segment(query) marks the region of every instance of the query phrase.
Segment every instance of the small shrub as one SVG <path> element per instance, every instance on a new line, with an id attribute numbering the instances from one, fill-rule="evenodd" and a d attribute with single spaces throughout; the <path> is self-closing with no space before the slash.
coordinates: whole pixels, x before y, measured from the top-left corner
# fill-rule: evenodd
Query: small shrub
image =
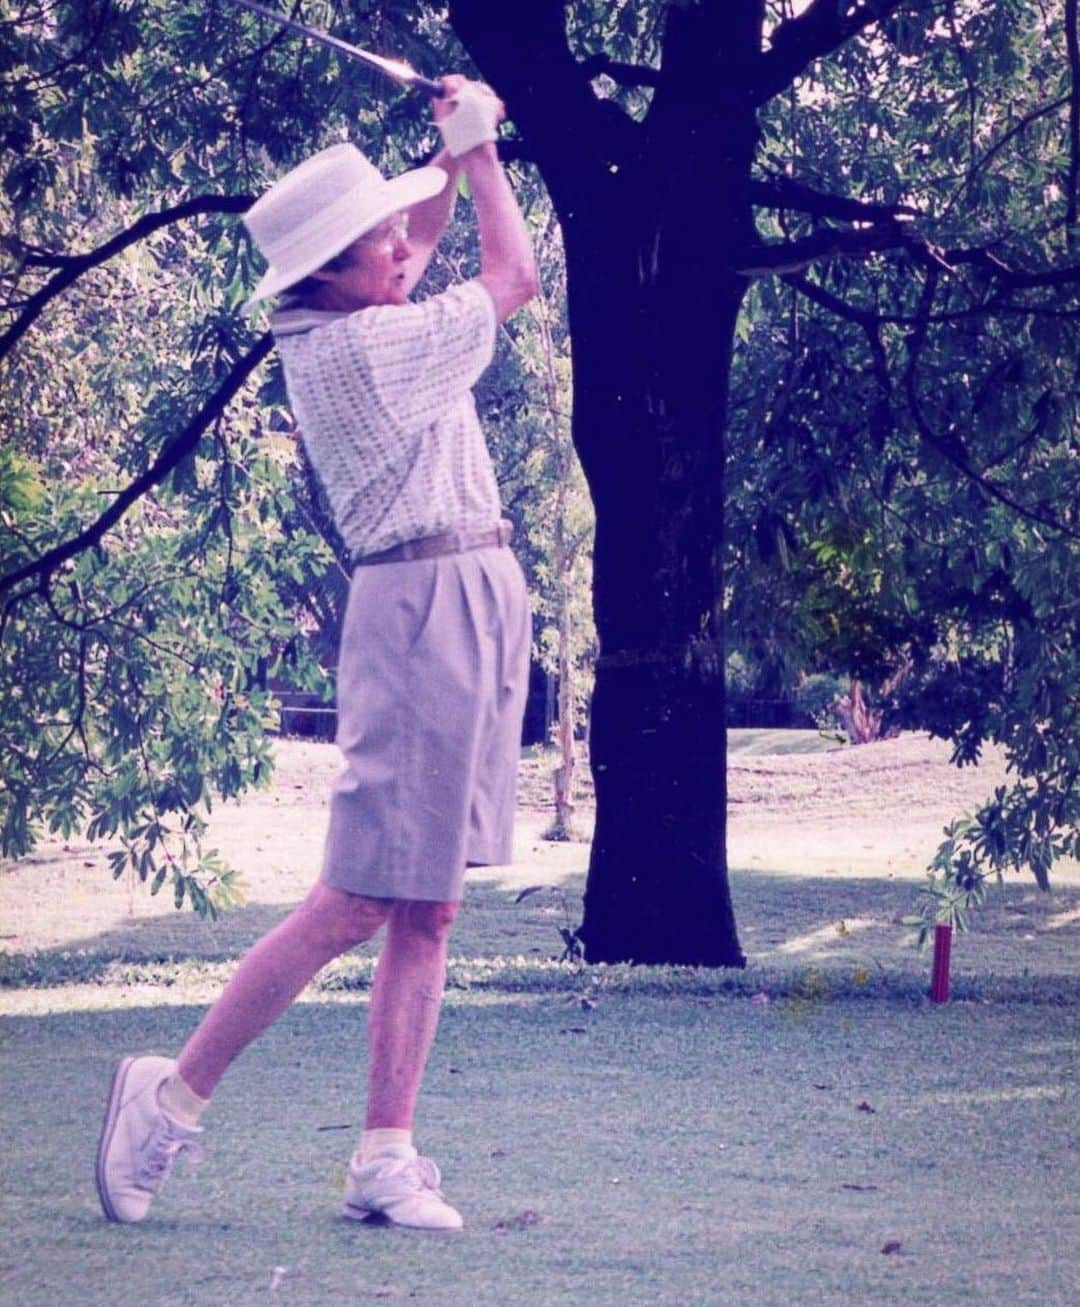
<path id="1" fill-rule="evenodd" d="M 800 710 L 806 713 L 821 730 L 836 730 L 839 724 L 835 711 L 835 702 L 847 691 L 848 685 L 847 679 L 830 673 L 813 673 L 803 677 L 795 691 L 795 701 Z"/>

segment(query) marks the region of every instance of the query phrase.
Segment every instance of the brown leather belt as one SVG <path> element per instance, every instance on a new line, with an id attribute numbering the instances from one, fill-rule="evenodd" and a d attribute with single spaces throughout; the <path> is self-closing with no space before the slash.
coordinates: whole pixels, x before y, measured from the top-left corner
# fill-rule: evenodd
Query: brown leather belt
<path id="1" fill-rule="evenodd" d="M 473 530 L 448 532 L 407 541 L 379 552 L 355 556 L 352 561 L 354 567 L 431 558 L 491 547 L 503 547 L 509 544 L 512 533 L 512 524 L 504 519 L 495 526 Z"/>

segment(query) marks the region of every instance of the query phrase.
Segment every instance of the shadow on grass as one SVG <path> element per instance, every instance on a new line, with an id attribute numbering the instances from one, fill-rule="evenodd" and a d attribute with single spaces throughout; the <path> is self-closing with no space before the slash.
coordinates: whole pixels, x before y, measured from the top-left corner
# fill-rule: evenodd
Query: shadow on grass
<path id="1" fill-rule="evenodd" d="M 74 938 L 59 947 L 24 953 L 0 952 L 0 983 L 11 985 L 95 979 L 110 963 L 162 960 L 225 961 L 237 958 L 288 914 L 290 907 L 253 903 L 225 911 L 217 921 L 202 920 L 184 908 L 173 917 L 149 916 L 132 918 L 122 927 Z M 471 956 L 529 953 L 539 956 L 558 955 L 562 948 L 557 925 L 576 925 L 580 917 L 581 878 L 556 895 L 546 893 L 517 904 L 518 887 L 505 888 L 500 880 L 481 880 L 468 885 L 464 908 L 455 927 L 453 951 Z M 377 940 L 356 950 L 362 954 L 377 952 Z M 34 981 L 38 971 L 43 979 Z"/>
<path id="2" fill-rule="evenodd" d="M 914 932 L 901 921 L 915 907 L 917 886 L 913 882 L 850 876 L 807 877 L 760 870 L 734 870 L 731 883 L 742 943 L 752 966 L 747 973 L 713 972 L 681 986 L 686 992 L 763 991 L 776 994 L 853 993 L 909 999 L 924 992 L 930 960 L 915 950 Z M 173 983 L 139 964 L 228 963 L 286 916 L 288 908 L 255 903 L 228 911 L 216 922 L 203 922 L 190 913 L 136 918 L 124 926 L 75 939 L 61 947 L 30 953 L 0 953 L 0 984 L 8 988 L 44 987 L 117 978 L 118 965 L 136 968 L 122 979 L 127 983 Z M 564 876 L 557 884 L 518 903 L 519 883 L 508 884 L 493 872 L 470 881 L 452 942 L 451 985 L 540 990 L 577 985 L 577 969 L 564 967 L 565 979 L 549 970 L 564 950 L 559 928 L 573 929 L 580 921 L 583 876 Z M 1019 881 L 995 893 L 975 915 L 972 933 L 956 942 L 953 965 L 958 995 L 1029 998 L 1036 992 L 1053 1002 L 1077 980 L 1080 888 L 1067 888 L 1048 896 Z M 378 940 L 351 953 L 324 988 L 366 988 Z M 618 981 L 642 993 L 665 968 L 634 969 L 641 981 Z M 585 968 L 590 977 L 604 969 Z"/>

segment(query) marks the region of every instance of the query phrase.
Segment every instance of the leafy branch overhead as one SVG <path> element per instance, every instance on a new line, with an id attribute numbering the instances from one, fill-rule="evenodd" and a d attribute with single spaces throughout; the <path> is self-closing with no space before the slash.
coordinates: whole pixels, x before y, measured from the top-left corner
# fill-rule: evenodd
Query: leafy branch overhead
<path id="1" fill-rule="evenodd" d="M 813 0 L 800 13 L 781 22 L 771 34 L 769 50 L 762 56 L 753 85 L 763 102 L 786 89 L 817 60 L 825 58 L 868 27 L 902 10 L 911 15 L 931 16 L 941 7 L 933 2 L 911 3 L 907 0 Z"/>
<path id="2" fill-rule="evenodd" d="M 76 535 L 0 577 L 0 594 L 5 594 L 27 580 L 35 580 L 39 589 L 46 587 L 50 578 L 65 562 L 100 542 L 110 528 L 147 492 L 157 486 L 187 458 L 192 456 L 206 431 L 223 415 L 229 404 L 270 352 L 273 342 L 271 334 L 266 332 L 253 348 L 233 365 L 216 390 L 176 435 L 169 440 L 147 468 L 111 500 L 109 507 L 93 522 Z"/>
<path id="3" fill-rule="evenodd" d="M 99 246 L 83 253 L 56 252 L 20 244 L 17 238 L 8 241 L 8 253 L 16 265 L 15 276 L 17 282 L 20 270 L 36 268 L 57 269 L 50 279 L 18 305 L 19 311 L 13 322 L 0 336 L 0 361 L 16 345 L 26 331 L 34 325 L 48 305 L 71 287 L 86 272 L 105 263 L 154 233 L 191 217 L 208 213 L 239 214 L 251 205 L 252 197 L 243 195 L 204 195 L 191 198 L 159 211 L 145 214 Z"/>

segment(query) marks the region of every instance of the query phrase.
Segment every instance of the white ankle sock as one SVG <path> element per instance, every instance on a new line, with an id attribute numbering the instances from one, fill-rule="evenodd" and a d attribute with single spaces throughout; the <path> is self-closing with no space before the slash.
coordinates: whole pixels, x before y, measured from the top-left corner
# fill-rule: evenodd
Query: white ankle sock
<path id="1" fill-rule="evenodd" d="M 376 1128 L 363 1131 L 359 1146 L 354 1156 L 357 1165 L 364 1165 L 380 1155 L 388 1152 L 412 1147 L 413 1137 L 411 1129 L 395 1128 Z"/>
<path id="2" fill-rule="evenodd" d="M 158 1092 L 158 1105 L 166 1115 L 185 1128 L 192 1129 L 198 1128 L 201 1114 L 210 1101 L 197 1095 L 176 1071 L 161 1083 Z"/>

